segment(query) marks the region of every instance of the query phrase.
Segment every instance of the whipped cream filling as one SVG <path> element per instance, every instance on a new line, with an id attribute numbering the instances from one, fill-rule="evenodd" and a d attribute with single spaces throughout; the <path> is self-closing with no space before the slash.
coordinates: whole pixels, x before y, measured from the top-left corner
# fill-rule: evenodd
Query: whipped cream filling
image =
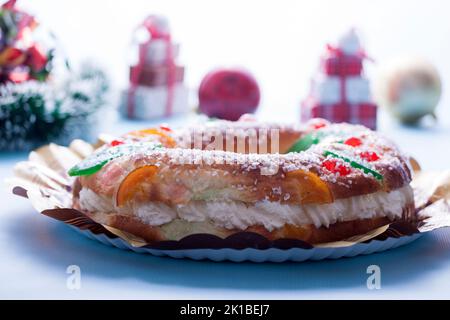
<path id="1" fill-rule="evenodd" d="M 336 200 L 332 203 L 326 204 L 312 204 L 302 205 L 282 204 L 278 202 L 272 202 L 265 200 L 250 204 L 233 201 L 193 201 L 188 204 L 169 206 L 163 203 L 153 202 L 142 204 L 136 204 L 131 207 L 117 208 L 113 205 L 112 200 L 98 195 L 89 189 L 83 188 L 80 192 L 80 205 L 82 209 L 92 212 L 117 212 L 125 214 L 133 214 L 145 223 L 154 226 L 159 226 L 170 222 L 178 218 L 190 222 L 212 221 L 215 225 L 229 229 L 237 229 L 244 230 L 250 226 L 261 225 L 270 231 L 281 227 L 286 224 L 300 225 L 313 224 L 318 228 L 323 226 L 327 227 L 337 222 L 388 216 L 391 220 L 402 217 L 404 205 L 414 202 L 412 187 L 406 186 L 390 192 L 380 192 Z"/>

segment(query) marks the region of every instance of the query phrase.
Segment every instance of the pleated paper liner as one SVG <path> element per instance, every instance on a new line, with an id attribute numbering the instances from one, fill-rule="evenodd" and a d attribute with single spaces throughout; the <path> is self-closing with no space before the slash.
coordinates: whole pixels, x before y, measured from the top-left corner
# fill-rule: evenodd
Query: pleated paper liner
<path id="1" fill-rule="evenodd" d="M 73 179 L 67 175 L 67 170 L 95 150 L 93 146 L 81 140 L 74 140 L 69 147 L 65 147 L 53 144 L 42 147 L 30 153 L 28 161 L 18 163 L 14 169 L 14 177 L 8 180 L 14 194 L 28 198 L 36 210 L 45 215 L 70 225 L 83 233 L 90 233 L 90 237 L 107 237 L 110 241 L 123 240 L 131 248 L 142 248 L 165 251 L 170 250 L 203 249 L 245 249 L 252 248 L 261 250 L 273 248 L 284 250 L 295 248 L 307 249 L 320 248 L 342 248 L 354 246 L 359 243 L 365 243 L 405 237 L 416 238 L 412 236 L 431 231 L 435 229 L 450 226 L 450 171 L 440 172 L 421 172 L 418 166 L 413 166 L 418 170 L 412 183 L 415 195 L 417 213 L 420 220 L 414 224 L 402 221 L 392 223 L 363 234 L 342 241 L 312 245 L 303 241 L 292 239 L 280 239 L 272 241 L 259 234 L 248 232 L 239 232 L 224 239 L 213 235 L 205 234 L 196 234 L 190 235 L 178 241 L 164 241 L 148 243 L 142 239 L 129 233 L 96 222 L 81 212 L 72 208 L 72 185 Z M 102 136 L 99 141 L 109 141 L 109 136 Z"/>

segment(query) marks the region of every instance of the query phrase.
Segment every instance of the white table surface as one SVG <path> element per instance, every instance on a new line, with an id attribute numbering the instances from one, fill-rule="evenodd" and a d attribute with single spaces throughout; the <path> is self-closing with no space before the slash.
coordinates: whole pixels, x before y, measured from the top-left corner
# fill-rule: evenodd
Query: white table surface
<path id="1" fill-rule="evenodd" d="M 12 195 L 4 187 L 0 193 L 0 298 L 96 298 L 201 299 L 250 299 L 345 298 L 450 298 L 450 229 L 436 231 L 426 235 L 410 245 L 387 252 L 366 256 L 332 261 L 273 264 L 200 262 L 142 255 L 108 247 L 83 237 L 61 223 L 40 215 L 31 207 L 27 200 Z M 421 162 L 426 170 L 449 168 L 449 130 L 439 125 L 430 129 L 409 129 L 384 121 L 381 131 L 392 137 Z M 15 162 L 27 158 L 25 153 L 0 155 L 0 175 L 2 179 L 11 175 L 11 169 Z M 70 265 L 78 265 L 81 270 L 81 290 L 69 290 L 66 286 L 66 268 Z M 367 267 L 374 264 L 381 267 L 381 290 L 367 290 Z M 109 132 L 124 132 L 132 128 L 141 127 L 148 124 L 118 121 L 109 123 Z M 186 121 L 184 117 L 172 119 L 174 124 Z"/>

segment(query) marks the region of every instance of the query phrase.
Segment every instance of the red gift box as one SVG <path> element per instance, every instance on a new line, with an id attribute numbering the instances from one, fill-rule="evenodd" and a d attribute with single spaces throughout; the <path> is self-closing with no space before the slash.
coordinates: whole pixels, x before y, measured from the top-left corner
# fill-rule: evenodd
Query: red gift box
<path id="1" fill-rule="evenodd" d="M 324 73 L 328 75 L 352 76 L 356 76 L 361 75 L 363 67 L 362 58 L 358 56 L 353 55 L 339 54 L 331 54 L 324 57 L 321 62 L 321 66 Z"/>
<path id="2" fill-rule="evenodd" d="M 357 112 L 357 118 L 369 118 L 376 117 L 377 111 L 377 107 L 375 104 L 371 103 L 365 103 L 358 105 L 358 108 L 356 108 Z"/>
<path id="3" fill-rule="evenodd" d="M 165 86 L 169 84 L 169 72 L 174 72 L 172 81 L 176 83 L 183 82 L 184 76 L 184 66 L 174 66 L 172 67 L 164 65 L 160 66 L 145 66 L 141 69 L 137 70 L 135 66 L 130 67 L 130 82 L 133 77 L 133 72 L 138 72 L 137 77 L 137 84 L 145 86 Z"/>

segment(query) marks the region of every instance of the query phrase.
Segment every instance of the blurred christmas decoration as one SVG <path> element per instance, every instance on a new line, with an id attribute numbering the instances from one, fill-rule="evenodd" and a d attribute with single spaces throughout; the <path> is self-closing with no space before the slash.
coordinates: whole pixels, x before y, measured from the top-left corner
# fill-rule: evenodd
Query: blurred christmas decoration
<path id="1" fill-rule="evenodd" d="M 141 119 L 149 119 L 163 117 L 168 117 L 172 115 L 184 113 L 188 111 L 188 88 L 183 84 L 184 76 L 184 67 L 176 63 L 179 51 L 179 45 L 172 42 L 168 21 L 165 17 L 156 15 L 149 15 L 135 32 L 134 39 L 137 56 L 130 68 L 129 88 L 122 93 L 120 108 L 121 113 L 128 118 Z"/>
<path id="2" fill-rule="evenodd" d="M 38 27 L 38 23 L 34 17 L 16 7 L 16 0 L 10 0 L 1 6 L 0 13 L 0 84 L 8 82 L 19 83 L 28 80 L 32 80 L 45 81 L 51 72 L 53 55 L 53 50 L 44 48 L 34 37 L 34 31 Z"/>
<path id="3" fill-rule="evenodd" d="M 333 122 L 346 122 L 354 124 L 361 124 L 372 129 L 376 129 L 377 112 L 377 106 L 371 101 L 370 87 L 368 79 L 364 76 L 363 69 L 363 62 L 368 58 L 362 47 L 358 36 L 355 30 L 351 29 L 348 33 L 344 34 L 339 40 L 337 46 L 328 45 L 325 53 L 321 60 L 319 73 L 311 82 L 311 89 L 307 98 L 302 102 L 301 109 L 301 120 L 306 121 L 312 118 L 323 118 Z"/>
<path id="4" fill-rule="evenodd" d="M 107 77 L 100 69 L 87 65 L 83 66 L 78 73 L 68 72 L 65 78 L 55 79 L 53 65 L 54 49 L 43 49 L 43 45 L 34 38 L 34 33 L 38 24 L 35 18 L 23 11 L 16 8 L 16 1 L 9 1 L 2 5 L 0 13 L 0 150 L 29 150 L 50 142 L 65 144 L 76 138 L 90 139 L 90 131 L 97 127 L 94 123 L 97 112 L 105 103 L 106 96 L 109 86 Z"/>
<path id="5" fill-rule="evenodd" d="M 441 80 L 438 72 L 432 63 L 422 58 L 404 57 L 387 64 L 376 81 L 376 97 L 379 103 L 384 107 L 396 118 L 403 123 L 415 125 L 425 116 L 430 115 L 435 118 L 435 110 L 439 102 L 441 95 Z"/>
<path id="6" fill-rule="evenodd" d="M 242 115 L 255 112 L 260 102 L 260 89 L 254 77 L 249 72 L 242 69 L 219 69 L 210 72 L 204 77 L 200 85 L 198 93 L 199 101 L 199 108 L 201 112 L 211 117 L 234 121 L 239 119 Z"/>

